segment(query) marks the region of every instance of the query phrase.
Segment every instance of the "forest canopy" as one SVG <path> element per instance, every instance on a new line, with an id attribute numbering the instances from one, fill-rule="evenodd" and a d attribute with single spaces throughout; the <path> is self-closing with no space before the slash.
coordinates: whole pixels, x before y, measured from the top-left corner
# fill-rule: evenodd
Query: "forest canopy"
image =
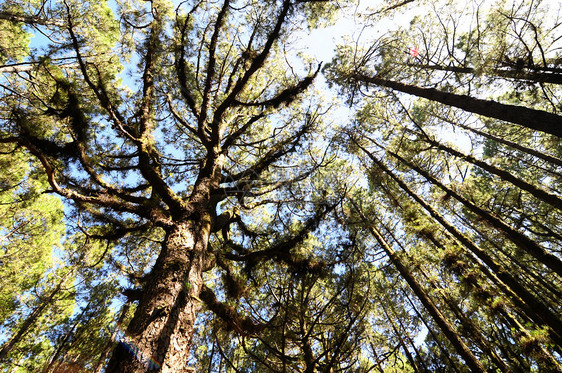
<path id="1" fill-rule="evenodd" d="M 562 372 L 562 59 L 562 6 L 558 1 L 420 0 L 363 2 L 327 0 L 153 0 L 147 1 L 5 0 L 0 5 L 0 372 L 29 372 Z"/>

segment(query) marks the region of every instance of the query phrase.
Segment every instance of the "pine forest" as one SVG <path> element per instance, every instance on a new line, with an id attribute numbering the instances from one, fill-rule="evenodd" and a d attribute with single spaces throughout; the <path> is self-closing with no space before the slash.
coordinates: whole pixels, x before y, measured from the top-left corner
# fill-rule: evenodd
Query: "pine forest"
<path id="1" fill-rule="evenodd" d="M 562 1 L 553 0 L 0 0 L 0 373 L 133 373 L 352 372 L 367 373 L 562 372 Z"/>

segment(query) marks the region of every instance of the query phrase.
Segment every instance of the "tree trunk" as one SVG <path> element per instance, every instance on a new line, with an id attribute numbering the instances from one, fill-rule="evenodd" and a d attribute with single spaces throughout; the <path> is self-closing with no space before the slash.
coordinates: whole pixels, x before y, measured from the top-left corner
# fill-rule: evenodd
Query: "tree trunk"
<path id="1" fill-rule="evenodd" d="M 56 20 L 35 16 L 21 15 L 9 12 L 4 11 L 0 13 L 0 19 L 5 20 L 16 23 L 24 23 L 28 25 L 32 25 L 35 26 L 39 25 L 50 26 L 55 26 L 62 27 L 66 26 L 66 22 L 60 20 Z"/>
<path id="2" fill-rule="evenodd" d="M 422 271 L 421 271 L 426 279 L 436 291 L 438 291 L 445 302 L 449 307 L 455 316 L 460 320 L 462 325 L 474 340 L 481 350 L 485 353 L 501 372 L 507 373 L 512 371 L 490 345 L 481 332 L 478 326 L 474 324 L 470 318 L 465 315 L 456 302 L 452 299 L 441 289 L 437 285 L 434 281 L 430 280 L 428 276 Z"/>
<path id="3" fill-rule="evenodd" d="M 410 352 L 402 335 L 403 332 L 406 338 L 408 339 L 411 345 L 414 345 L 411 340 L 409 334 L 402 324 L 398 316 L 393 309 L 394 317 L 400 324 L 402 328 L 401 330 L 397 327 L 392 318 L 386 310 L 385 303 L 379 296 L 376 296 L 377 301 L 382 309 L 384 314 L 400 344 L 404 353 L 410 364 L 416 373 L 420 373 L 420 369 L 417 364 L 415 360 Z M 387 302 L 390 304 L 392 302 Z"/>
<path id="4" fill-rule="evenodd" d="M 466 111 L 501 120 L 521 125 L 525 127 L 562 137 L 562 117 L 558 115 L 540 110 L 532 109 L 520 106 L 499 103 L 494 101 L 478 99 L 465 95 L 461 95 L 442 91 L 432 88 L 422 88 L 376 77 L 371 77 L 359 74 L 353 74 L 351 78 L 367 83 L 372 83 L 402 92 L 424 98 L 447 105 L 456 107 Z"/>
<path id="5" fill-rule="evenodd" d="M 11 349 L 15 346 L 28 331 L 35 322 L 42 314 L 45 311 L 46 307 L 52 304 L 56 295 L 61 291 L 62 286 L 72 272 L 71 271 L 64 275 L 55 288 L 44 301 L 42 301 L 40 305 L 35 308 L 22 324 L 17 332 L 13 335 L 11 339 L 6 342 L 5 343 L 0 350 L 0 361 L 6 358 Z"/>
<path id="6" fill-rule="evenodd" d="M 149 370 L 159 370 L 163 373 L 182 373 L 191 371 L 187 366 L 192 339 L 194 323 L 201 303 L 199 296 L 203 284 L 202 275 L 206 258 L 206 253 L 210 231 L 211 218 L 209 213 L 200 213 L 200 221 L 189 220 L 178 223 L 168 230 L 159 256 L 151 272 L 148 276 L 135 314 L 129 325 L 125 337 L 120 341 L 111 358 L 106 369 L 107 372 L 139 373 Z"/>
<path id="7" fill-rule="evenodd" d="M 458 158 L 473 164 L 497 176 L 502 180 L 507 181 L 532 195 L 538 199 L 543 201 L 551 205 L 560 210 L 562 210 L 562 199 L 555 195 L 544 190 L 521 179 L 504 170 L 480 160 L 470 155 L 464 154 L 450 147 L 428 138 L 424 138 L 423 141 L 431 145 L 437 149 L 442 150 Z M 422 135 L 416 132 L 415 132 L 417 135 Z"/>
<path id="8" fill-rule="evenodd" d="M 478 74 L 475 73 L 475 69 L 471 67 L 448 66 L 434 65 L 405 64 L 406 66 L 429 70 L 446 71 L 461 74 L 465 74 L 482 75 L 492 77 L 498 77 L 516 80 L 543 83 L 562 84 L 562 74 L 536 71 L 526 71 L 522 69 L 519 70 L 515 69 L 494 69 Z"/>
<path id="9" fill-rule="evenodd" d="M 549 333 L 551 338 L 557 343 L 562 344 L 562 322 L 556 314 L 548 307 L 541 302 L 521 284 L 512 274 L 507 271 L 489 255 L 455 227 L 445 220 L 441 214 L 415 193 L 397 176 L 381 162 L 364 148 L 360 147 L 379 168 L 393 179 L 400 187 L 405 192 L 421 206 L 471 253 L 489 267 L 482 266 L 481 270 L 508 295 L 513 302 L 524 310 L 530 318 L 540 325 L 548 325 L 550 328 Z"/>
<path id="10" fill-rule="evenodd" d="M 543 153 L 502 138 L 476 129 L 461 123 L 455 123 L 455 125 L 479 135 L 485 137 L 489 139 L 508 146 L 523 152 L 534 156 L 556 165 L 562 167 L 562 159 Z"/>
<path id="11" fill-rule="evenodd" d="M 527 252 L 540 262 L 562 277 L 562 261 L 555 255 L 547 251 L 534 241 L 529 238 L 525 235 L 509 226 L 504 221 L 472 203 L 462 196 L 444 185 L 424 170 L 408 161 L 394 152 L 387 150 L 388 153 L 418 173 L 431 183 L 437 186 L 444 191 L 463 204 L 468 209 L 482 218 L 492 226 L 500 231 L 522 250 Z"/>
<path id="12" fill-rule="evenodd" d="M 73 323 L 71 329 L 66 333 L 64 337 L 60 342 L 50 360 L 49 364 L 46 365 L 42 371 L 42 373 L 46 373 L 50 371 L 52 367 L 56 365 L 60 366 L 61 362 L 57 362 L 63 351 L 67 343 L 72 336 L 76 337 L 75 332 L 76 328 L 81 322 L 91 303 L 91 299 L 86 306 L 85 306 L 80 314 Z M 57 370 L 55 367 L 55 371 Z"/>
<path id="13" fill-rule="evenodd" d="M 104 347 L 102 352 L 93 372 L 96 373 L 101 373 L 102 370 L 105 364 L 105 362 L 111 352 L 112 348 L 112 341 L 115 337 L 117 333 L 117 330 L 114 330 L 111 335 Z M 131 305 L 131 301 L 127 301 L 123 306 L 120 311 L 120 315 L 116 323 L 117 328 L 122 324 L 126 317 Z"/>
<path id="14" fill-rule="evenodd" d="M 402 261 L 382 236 L 373 226 L 368 226 L 369 230 L 371 234 L 381 246 L 393 264 L 399 272 L 402 278 L 405 280 L 444 334 L 454 347 L 457 352 L 462 357 L 473 372 L 485 372 L 486 370 L 461 339 L 450 323 L 443 315 L 408 269 L 402 262 Z M 367 219 L 354 201 L 350 200 L 362 219 L 367 222 Z"/>
<path id="15" fill-rule="evenodd" d="M 433 329 L 433 325 L 429 324 L 427 319 L 416 307 L 416 306 L 408 294 L 405 289 L 401 289 L 402 293 L 408 301 L 412 308 L 417 318 L 422 321 L 422 322 L 435 342 L 439 349 L 442 355 L 449 361 L 450 365 L 448 368 L 452 368 L 453 371 L 457 373 L 461 373 L 460 372 L 457 366 L 459 363 L 457 359 L 453 360 L 450 353 L 443 345 L 435 331 Z M 439 357 L 434 354 L 430 352 L 429 355 L 434 363 L 440 364 Z"/>
<path id="16" fill-rule="evenodd" d="M 386 225 L 385 228 L 388 233 L 401 249 L 403 255 L 407 255 L 407 260 L 414 265 L 424 278 L 429 285 L 438 293 L 461 323 L 467 330 L 482 351 L 487 354 L 497 367 L 503 372 L 511 372 L 511 370 L 489 345 L 482 335 L 478 327 L 474 324 L 470 318 L 466 316 L 453 299 L 435 282 L 426 273 L 422 268 L 420 263 L 416 261 L 416 259 L 408 254 L 406 249 L 395 236 L 391 229 L 390 230 Z M 442 247 L 434 236 L 432 231 L 428 233 L 428 240 L 437 248 L 442 249 Z"/>

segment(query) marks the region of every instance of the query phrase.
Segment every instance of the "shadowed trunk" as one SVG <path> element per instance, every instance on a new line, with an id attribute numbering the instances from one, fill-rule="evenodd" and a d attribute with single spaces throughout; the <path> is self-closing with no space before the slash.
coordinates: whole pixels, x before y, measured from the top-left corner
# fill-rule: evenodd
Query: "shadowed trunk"
<path id="1" fill-rule="evenodd" d="M 21 325 L 18 330 L 15 334 L 13 334 L 12 338 L 3 344 L 0 350 L 0 361 L 6 358 L 8 354 L 11 350 L 22 338 L 29 330 L 32 326 L 41 316 L 48 306 L 52 305 L 55 300 L 55 296 L 61 291 L 62 286 L 72 272 L 69 272 L 65 275 L 64 275 L 57 285 L 45 300 L 41 302 L 39 306 L 36 307 Z"/>
<path id="2" fill-rule="evenodd" d="M 421 140 L 431 145 L 436 149 L 442 150 L 458 158 L 473 164 L 497 176 L 502 180 L 507 181 L 537 198 L 551 205 L 560 210 L 562 210 L 562 199 L 555 195 L 541 188 L 531 184 L 513 175 L 509 172 L 487 163 L 472 156 L 463 153 L 446 145 L 440 143 L 426 136 Z M 419 135 L 423 136 L 421 133 L 413 132 Z"/>
<path id="3" fill-rule="evenodd" d="M 539 324 L 550 326 L 549 334 L 553 341 L 557 343 L 562 343 L 562 322 L 556 314 L 523 286 L 515 277 L 498 263 L 485 251 L 479 247 L 471 240 L 450 223 L 438 212 L 423 199 L 415 193 L 396 175 L 380 161 L 364 148 L 355 142 L 369 157 L 375 164 L 395 181 L 399 186 L 405 192 L 421 206 L 442 226 L 466 248 L 471 253 L 487 265 L 481 266 L 481 270 L 495 283 L 497 284 L 504 293 L 510 297 L 515 304 L 525 310 L 526 314 Z"/>
<path id="4" fill-rule="evenodd" d="M 485 137 L 489 139 L 505 145 L 544 160 L 551 163 L 556 165 L 562 167 L 562 159 L 543 153 L 514 142 L 493 135 L 476 129 L 464 124 L 460 123 L 455 123 L 455 125 L 479 135 Z"/>
<path id="5" fill-rule="evenodd" d="M 498 217 L 483 209 L 477 206 L 462 196 L 458 193 L 447 187 L 427 172 L 414 164 L 408 161 L 394 152 L 387 150 L 387 153 L 391 155 L 418 173 L 431 183 L 435 185 L 464 205 L 469 210 L 478 215 L 492 226 L 501 232 L 521 249 L 527 252 L 540 262 L 562 277 L 562 261 L 554 254 L 548 251 L 540 245 L 522 233 L 514 229 Z"/>
<path id="6" fill-rule="evenodd" d="M 535 71 L 528 69 L 496 69 L 484 70 L 483 72 L 479 72 L 475 69 L 471 67 L 448 66 L 436 65 L 421 65 L 408 63 L 404 65 L 411 67 L 427 70 L 432 70 L 453 72 L 459 74 L 465 74 L 480 75 L 492 77 L 499 77 L 509 79 L 533 82 L 542 83 L 562 84 L 562 74 L 549 72 Z"/>
<path id="7" fill-rule="evenodd" d="M 478 99 L 465 95 L 461 95 L 442 91 L 432 88 L 423 88 L 377 77 L 371 77 L 359 74 L 353 74 L 352 78 L 365 83 L 371 83 L 393 89 L 402 92 L 424 98 L 447 105 L 459 108 L 466 111 L 501 120 L 521 125 L 525 127 L 562 137 L 562 117 L 558 115 L 540 110 L 532 109 L 520 106 L 499 103 L 494 101 Z"/>

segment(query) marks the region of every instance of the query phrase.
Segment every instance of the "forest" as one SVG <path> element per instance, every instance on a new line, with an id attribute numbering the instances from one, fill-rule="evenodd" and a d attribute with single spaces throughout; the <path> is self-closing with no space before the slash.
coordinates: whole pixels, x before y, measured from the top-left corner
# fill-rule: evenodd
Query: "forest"
<path id="1" fill-rule="evenodd" d="M 434 372 L 562 372 L 562 2 L 547 0 L 1 0 L 0 5 L 0 372 L 82 373 L 303 372 L 417 373 Z"/>

